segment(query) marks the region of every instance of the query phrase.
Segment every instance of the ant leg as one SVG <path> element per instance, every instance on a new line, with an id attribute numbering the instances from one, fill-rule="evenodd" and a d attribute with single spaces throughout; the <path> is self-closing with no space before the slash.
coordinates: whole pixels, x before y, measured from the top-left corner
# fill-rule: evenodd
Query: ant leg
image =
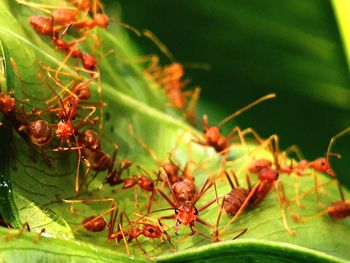
<path id="1" fill-rule="evenodd" d="M 82 188 L 86 181 L 89 175 L 92 170 L 92 167 L 89 161 L 84 159 L 85 165 L 86 163 L 87 169 L 86 169 L 81 185 L 79 182 L 79 175 L 81 174 L 76 174 L 75 181 L 75 192 L 78 193 L 79 193 L 81 188 Z"/>
<path id="2" fill-rule="evenodd" d="M 146 251 L 145 251 L 141 245 L 141 244 L 137 237 L 135 237 L 135 240 L 138 246 L 141 250 L 143 253 L 147 255 Z"/>
<path id="3" fill-rule="evenodd" d="M 118 229 L 122 236 L 123 240 L 126 250 L 127 254 L 130 255 L 130 252 L 127 240 L 126 241 L 126 237 L 121 223 L 118 224 Z"/>
<path id="4" fill-rule="evenodd" d="M 291 145 L 293 146 L 289 146 L 285 151 L 283 151 L 288 157 L 291 153 L 295 153 L 295 154 L 298 158 L 300 160 L 304 160 L 305 158 L 300 148 L 296 145 Z"/>
<path id="5" fill-rule="evenodd" d="M 23 234 L 26 228 L 28 232 L 31 232 L 31 230 L 28 222 L 25 222 L 21 227 L 16 235 L 6 236 L 4 237 L 5 241 L 10 241 L 18 238 L 23 235 Z"/>
<path id="6" fill-rule="evenodd" d="M 320 212 L 314 215 L 307 217 L 302 218 L 304 217 L 302 217 L 298 214 L 293 214 L 292 216 L 294 221 L 299 223 L 304 222 L 306 222 L 315 218 L 324 216 L 324 214 L 325 216 L 328 212 L 327 208 L 326 210 Z"/>
<path id="7" fill-rule="evenodd" d="M 152 191 L 151 198 L 150 196 L 149 203 L 147 209 L 147 210 L 148 215 L 151 211 L 152 204 L 154 199 L 154 197 L 157 191 L 157 187 L 159 180 L 161 172 L 159 170 L 155 184 L 155 186 Z"/>
<path id="8" fill-rule="evenodd" d="M 195 126 L 196 121 L 195 116 L 197 103 L 201 92 L 201 88 L 197 86 L 190 96 L 191 98 L 185 111 L 187 119 L 189 122 L 191 124 Z"/>
<path id="9" fill-rule="evenodd" d="M 34 240 L 33 242 L 37 244 L 38 244 L 42 236 L 46 231 L 45 227 L 44 229 L 43 227 L 40 232 L 39 232 L 37 236 Z"/>
<path id="10" fill-rule="evenodd" d="M 62 201 L 66 203 L 72 204 L 83 203 L 103 203 L 107 202 L 107 203 L 111 202 L 111 208 L 107 210 L 101 214 L 86 222 L 73 231 L 76 232 L 87 225 L 99 219 L 104 217 L 105 215 L 110 214 L 110 218 L 108 224 L 107 223 L 108 231 L 108 238 L 110 239 L 114 231 L 114 230 L 116 219 L 118 212 L 118 207 L 114 198 L 103 198 L 101 199 L 91 199 L 71 200 L 63 199 Z"/>
<path id="11" fill-rule="evenodd" d="M 129 127 L 129 131 L 132 137 L 134 137 L 140 146 L 144 148 L 149 154 L 154 161 L 159 165 L 160 165 L 160 162 L 158 158 L 152 149 L 138 137 L 136 135 L 133 127 L 130 123 L 128 126 Z"/>
<path id="12" fill-rule="evenodd" d="M 83 81 L 85 78 L 80 75 L 69 72 L 63 71 L 58 71 L 57 69 L 53 69 L 47 66 L 46 66 L 41 62 L 39 62 L 40 67 L 44 70 L 48 72 L 52 72 L 56 74 L 70 77 L 77 79 L 79 81 Z"/>
<path id="13" fill-rule="evenodd" d="M 276 193 L 280 206 L 280 211 L 283 221 L 285 229 L 288 231 L 291 236 L 295 236 L 296 234 L 296 232 L 289 227 L 286 216 L 284 207 L 286 203 L 285 196 L 284 192 L 283 187 L 278 180 L 275 184 Z M 282 188 L 282 198 L 280 195 L 279 188 Z"/>
<path id="14" fill-rule="evenodd" d="M 10 58 L 10 62 L 14 70 L 16 75 L 20 82 L 22 90 L 25 96 L 24 102 L 25 101 L 26 102 L 30 101 L 29 96 L 29 94 L 25 86 L 21 75 L 17 64 L 13 58 L 11 56 Z"/>
<path id="15" fill-rule="evenodd" d="M 135 186 L 133 187 L 134 191 L 134 202 L 136 210 L 138 213 L 140 212 L 139 207 L 138 201 L 137 190 Z"/>
<path id="16" fill-rule="evenodd" d="M 300 201 L 299 186 L 299 176 L 295 175 L 294 176 L 294 184 L 295 196 L 295 200 L 298 207 L 301 208 L 303 207 Z"/>

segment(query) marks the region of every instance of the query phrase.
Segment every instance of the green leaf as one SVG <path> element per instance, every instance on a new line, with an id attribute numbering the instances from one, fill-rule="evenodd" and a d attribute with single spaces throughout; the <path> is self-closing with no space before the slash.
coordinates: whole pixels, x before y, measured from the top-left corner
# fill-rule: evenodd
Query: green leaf
<path id="1" fill-rule="evenodd" d="M 80 223 L 85 217 L 101 214 L 111 207 L 108 203 L 92 203 L 76 204 L 77 216 L 73 215 L 68 204 L 62 202 L 62 198 L 68 199 L 115 198 L 120 212 L 124 210 L 132 218 L 135 210 L 134 191 L 105 186 L 100 191 L 96 190 L 104 179 L 105 173 L 99 174 L 89 187 L 90 193 L 86 189 L 77 197 L 74 191 L 75 172 L 77 168 L 77 152 L 41 154 L 19 136 L 5 119 L 1 132 L 0 173 L 2 184 L 0 188 L 1 215 L 18 229 L 25 222 L 29 223 L 33 232 L 40 232 L 43 227 L 50 239 L 42 238 L 38 245 L 31 245 L 33 235 L 27 235 L 1 246 L 1 257 L 5 261 L 19 250 L 24 262 L 27 256 L 39 260 L 53 260 L 56 253 L 58 260 L 78 261 L 81 256 L 92 261 L 100 254 L 100 260 L 119 259 L 119 253 L 127 253 L 123 243 L 118 244 L 108 240 L 106 231 L 99 233 L 91 233 L 80 227 Z M 101 56 L 112 48 L 115 52 L 100 61 L 103 101 L 107 103 L 104 113 L 103 151 L 113 154 L 112 140 L 120 146 L 117 160 L 131 159 L 136 165 L 130 171 L 131 176 L 137 174 L 136 164 L 151 170 L 158 168 L 154 161 L 129 133 L 128 125 L 133 124 L 136 133 L 156 154 L 163 161 L 182 135 L 182 140 L 174 154 L 174 161 L 183 167 L 188 159 L 204 165 L 193 173 L 197 184 L 200 188 L 207 176 L 215 176 L 221 168 L 221 158 L 215 155 L 214 151 L 191 142 L 194 130 L 179 117 L 181 113 L 167 106 L 166 97 L 158 87 L 145 78 L 126 33 L 116 25 L 112 25 L 107 31 L 99 30 L 95 31 L 103 40 L 103 47 L 95 56 Z M 181 226 L 179 237 L 173 234 L 174 221 L 165 222 L 178 252 L 186 250 L 185 254 L 174 254 L 171 244 L 157 240 L 152 242 L 140 236 L 140 242 L 148 254 L 144 256 L 135 241 L 128 244 L 132 254 L 143 258 L 153 257 L 157 260 L 182 260 L 184 255 L 196 259 L 203 249 L 207 255 L 214 255 L 221 251 L 227 253 L 229 247 L 235 248 L 234 253 L 251 251 L 252 257 L 268 261 L 269 257 L 264 250 L 271 248 L 275 259 L 284 259 L 284 252 L 289 253 L 296 250 L 295 256 L 296 260 L 317 258 L 324 261 L 350 259 L 348 248 L 349 219 L 335 222 L 326 216 L 317 218 L 304 223 L 294 223 L 291 214 L 309 216 L 325 209 L 325 204 L 339 199 L 336 184 L 331 184 L 319 188 L 320 204 L 313 192 L 314 180 L 312 176 L 299 177 L 282 175 L 281 179 L 290 203 L 290 209 L 286 212 L 289 225 L 298 234 L 293 238 L 284 228 L 276 195 L 274 191 L 255 209 L 245 212 L 233 225 L 226 225 L 230 218 L 224 214 L 220 226 L 229 226 L 227 232 L 247 228 L 248 232 L 241 237 L 237 243 L 220 243 L 205 247 L 210 241 L 198 235 L 190 237 L 188 227 Z M 17 98 L 23 98 L 20 82 L 9 62 L 11 56 L 15 59 L 26 87 L 30 92 L 30 105 L 40 109 L 45 107 L 45 100 L 53 96 L 52 92 L 37 78 L 36 73 L 44 73 L 37 62 L 57 68 L 64 57 L 52 47 L 48 38 L 36 35 L 26 19 L 37 11 L 17 4 L 12 1 L 1 1 L 0 6 L 0 38 L 2 43 L 7 90 L 15 90 Z M 271 154 L 263 147 L 251 144 L 247 146 L 234 144 L 229 157 L 242 185 L 247 168 L 254 159 L 262 157 L 271 158 Z M 199 215 L 211 224 L 215 224 L 220 209 L 214 203 L 211 208 L 205 210 Z M 312 191 L 301 199 L 303 210 L 295 205 L 295 180 L 299 180 L 299 192 Z M 149 203 L 143 192 L 136 188 L 141 213 L 145 213 L 144 206 Z M 198 207 L 215 198 L 214 189 L 210 189 L 199 201 Z M 217 183 L 219 195 L 227 193 L 230 189 L 226 181 L 219 179 Z M 169 206 L 158 197 L 153 207 L 160 208 Z M 170 211 L 149 215 L 156 220 L 160 216 L 174 214 Z M 198 224 L 196 228 L 206 235 L 211 235 L 210 230 Z M 84 45 L 84 51 L 92 52 L 94 43 L 90 41 Z M 97 86 L 92 84 L 93 99 L 98 100 Z M 329 180 L 325 175 L 319 175 L 321 185 Z M 230 240 L 238 233 L 233 233 L 220 238 Z M 8 235 L 7 230 L 1 229 L 0 236 Z M 324 256 L 314 250 L 322 251 L 332 256 Z M 63 67 L 68 71 L 73 71 L 68 67 Z"/>

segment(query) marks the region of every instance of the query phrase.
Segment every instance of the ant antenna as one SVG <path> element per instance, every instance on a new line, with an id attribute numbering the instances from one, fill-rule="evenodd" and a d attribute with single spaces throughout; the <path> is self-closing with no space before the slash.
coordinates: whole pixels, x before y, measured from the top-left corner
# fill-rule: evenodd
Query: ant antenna
<path id="1" fill-rule="evenodd" d="M 220 122 L 217 126 L 218 127 L 222 126 L 222 125 L 231 120 L 245 111 L 262 102 L 266 100 L 268 100 L 276 97 L 276 95 L 275 93 L 271 93 L 269 94 L 264 96 L 260 98 L 246 106 L 237 111 L 230 115 Z"/>
<path id="2" fill-rule="evenodd" d="M 329 163 L 329 157 L 332 156 L 336 156 L 338 158 L 342 157 L 338 154 L 335 154 L 331 153 L 331 149 L 333 145 L 336 141 L 339 138 L 349 133 L 350 133 L 350 127 L 349 127 L 344 130 L 340 132 L 333 137 L 331 139 L 327 149 L 326 158 Z"/>
<path id="3" fill-rule="evenodd" d="M 134 27 L 126 23 L 124 23 L 120 21 L 113 18 L 110 18 L 110 22 L 111 21 L 131 31 L 136 35 L 139 37 L 141 37 L 141 35 L 142 35 L 140 31 Z"/>
<path id="4" fill-rule="evenodd" d="M 160 41 L 160 39 L 155 36 L 150 30 L 146 29 L 143 31 L 143 35 L 149 39 L 156 45 L 158 46 L 158 47 L 163 53 L 165 55 L 172 61 L 176 61 L 175 57 L 174 56 L 165 45 L 165 44 Z"/>

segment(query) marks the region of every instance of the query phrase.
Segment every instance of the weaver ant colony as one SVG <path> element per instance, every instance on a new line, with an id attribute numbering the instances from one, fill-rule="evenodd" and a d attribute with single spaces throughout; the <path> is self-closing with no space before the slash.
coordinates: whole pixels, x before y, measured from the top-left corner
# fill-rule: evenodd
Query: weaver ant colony
<path id="1" fill-rule="evenodd" d="M 103 108 L 107 105 L 103 101 L 101 74 L 98 69 L 99 59 L 83 50 L 84 42 L 91 40 L 99 42 L 91 29 L 106 29 L 111 19 L 104 13 L 102 4 L 97 0 L 77 0 L 67 1 L 61 6 L 52 6 L 17 0 L 20 4 L 42 13 L 28 18 L 33 30 L 51 43 L 53 48 L 65 55 L 56 69 L 39 61 L 40 70 L 37 74 L 37 78 L 49 96 L 43 100 L 43 107 L 33 108 L 30 96 L 14 59 L 10 58 L 13 70 L 19 80 L 24 98 L 20 99 L 12 90 L 0 94 L 0 110 L 5 119 L 24 140 L 50 163 L 50 157 L 61 152 L 73 151 L 76 155 L 74 190 L 77 196 L 60 198 L 58 202 L 70 204 L 73 219 L 80 221 L 73 232 L 79 234 L 107 231 L 107 235 L 102 234 L 104 239 L 124 244 L 127 254 L 143 253 L 148 254 L 159 248 L 182 249 L 181 238 L 193 236 L 211 242 L 236 239 L 250 232 L 249 223 L 242 222 L 241 217 L 264 210 L 264 205 L 274 193 L 277 198 L 274 202 L 282 217 L 281 230 L 294 237 L 298 233 L 289 223 L 292 219 L 301 223 L 328 214 L 331 218 L 342 219 L 350 216 L 350 203 L 344 196 L 340 186 L 341 200 L 333 202 L 316 214 L 305 217 L 298 214 L 291 207 L 296 204 L 297 209 L 302 209 L 301 201 L 307 194 L 300 194 L 298 182 L 304 180 L 311 172 L 314 177 L 314 192 L 319 203 L 322 187 L 315 172 L 320 172 L 335 177 L 330 161 L 330 156 L 341 157 L 330 151 L 337 139 L 350 132 L 349 128 L 333 137 L 324 156 L 308 162 L 295 145 L 282 152 L 279 147 L 279 138 L 276 134 L 264 139 L 251 128 L 234 127 L 226 136 L 222 134 L 220 127 L 257 104 L 275 97 L 274 93 L 262 97 L 233 113 L 214 126 L 209 125 L 208 116 L 203 116 L 204 131 L 201 135 L 187 130 L 180 136 L 165 160 L 161 160 L 155 153 L 135 132 L 133 126 L 129 125 L 129 143 L 137 145 L 148 153 L 152 160 L 153 169 L 149 169 L 133 160 L 119 160 L 119 146 L 107 138 L 103 131 Z M 142 35 L 152 40 L 172 63 L 162 66 L 157 55 L 141 57 L 140 61 L 150 62 L 143 73 L 157 83 L 168 97 L 170 106 L 184 111 L 188 120 L 194 124 L 196 103 L 201 89 L 184 90 L 189 82 L 184 76 L 184 64 L 179 63 L 163 43 L 150 31 L 144 30 Z M 228 156 L 234 146 L 247 148 L 247 136 L 253 136 L 255 143 L 266 152 L 266 156 L 253 159 L 239 169 L 236 164 L 236 159 Z M 207 160 L 195 162 L 192 157 L 192 144 L 198 149 L 213 148 L 216 153 L 212 158 L 220 159 L 216 172 L 205 168 Z M 179 162 L 175 157 L 180 144 L 189 145 L 186 162 Z M 87 209 L 84 213 L 85 219 L 76 206 L 92 205 L 99 206 L 94 215 Z M 294 174 L 294 200 L 284 182 L 289 180 Z M 133 205 L 123 204 L 121 197 L 131 193 L 133 188 Z M 88 188 L 100 173 L 105 175 L 98 183 Z M 238 221 L 247 225 L 239 228 L 232 224 Z M 110 189 L 115 196 L 94 197 L 109 193 Z M 71 32 L 78 33 L 79 38 L 72 39 Z M 111 204 L 110 208 L 103 211 L 104 204 Z M 118 23 L 124 26 L 141 34 L 126 24 Z M 153 240 L 153 249 L 146 243 Z M 9 227 L 3 219 L 0 224 Z M 107 144 L 113 149 L 107 152 Z M 238 139 L 241 145 L 233 144 Z M 294 154 L 298 159 L 290 158 Z M 141 199 L 143 206 L 138 205 Z"/>

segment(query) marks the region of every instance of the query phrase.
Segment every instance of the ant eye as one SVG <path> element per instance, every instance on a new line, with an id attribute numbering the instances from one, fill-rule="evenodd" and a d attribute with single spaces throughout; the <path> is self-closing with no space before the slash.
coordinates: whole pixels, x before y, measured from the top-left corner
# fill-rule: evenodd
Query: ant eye
<path id="1" fill-rule="evenodd" d="M 68 107 L 72 107 L 73 105 L 74 104 L 70 103 L 69 102 Z"/>
<path id="2" fill-rule="evenodd" d="M 147 230 L 151 233 L 152 233 L 155 231 L 151 228 Z"/>
<path id="3" fill-rule="evenodd" d="M 178 214 L 179 213 L 179 209 L 175 209 L 175 214 Z"/>
<path id="4" fill-rule="evenodd" d="M 322 161 L 321 164 L 321 166 L 325 166 L 325 162 Z"/>
<path id="5" fill-rule="evenodd" d="M 194 214 L 197 215 L 198 215 L 198 212 L 197 208 L 194 208 Z"/>

